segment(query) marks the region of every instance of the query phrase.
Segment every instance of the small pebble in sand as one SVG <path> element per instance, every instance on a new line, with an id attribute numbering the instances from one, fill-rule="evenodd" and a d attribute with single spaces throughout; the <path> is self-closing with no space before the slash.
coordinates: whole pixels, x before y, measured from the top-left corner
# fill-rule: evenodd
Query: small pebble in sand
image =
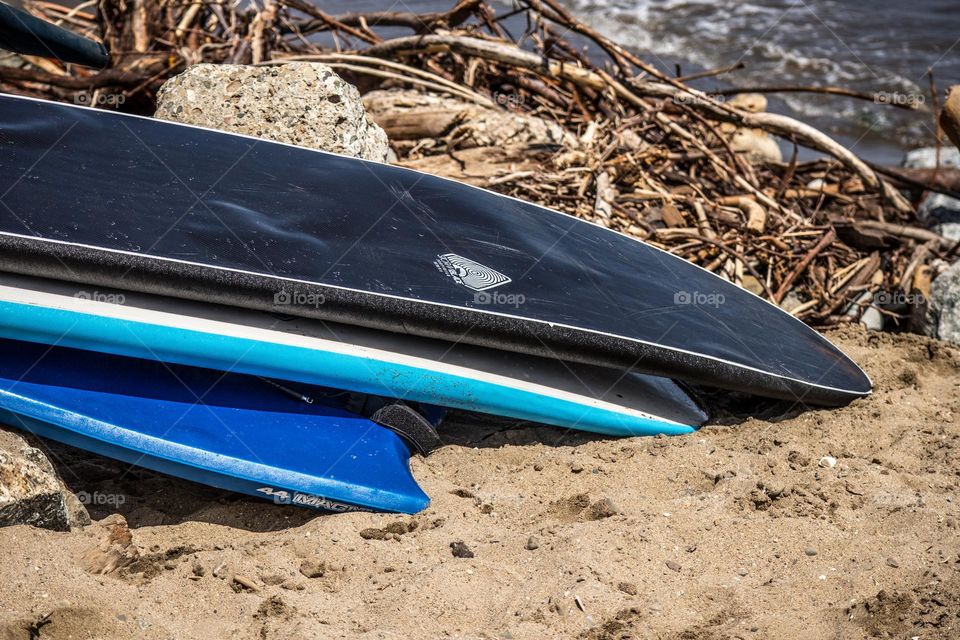
<path id="1" fill-rule="evenodd" d="M 900 564 L 899 562 L 896 558 L 890 557 L 886 559 L 886 564 L 891 567 L 894 568 L 899 568 Z"/>
<path id="2" fill-rule="evenodd" d="M 259 577 L 261 581 L 265 584 L 269 586 L 274 586 L 282 584 L 286 580 L 285 576 L 279 573 L 261 573 Z"/>
<path id="3" fill-rule="evenodd" d="M 590 506 L 588 517 L 592 520 L 598 520 L 611 517 L 620 513 L 619 509 L 613 501 L 609 498 L 603 498 Z"/>
<path id="4" fill-rule="evenodd" d="M 202 564 L 198 561 L 193 564 L 192 571 L 193 575 L 197 577 L 202 577 L 206 574 L 206 570 Z"/>
<path id="5" fill-rule="evenodd" d="M 633 583 L 629 582 L 621 582 L 618 584 L 618 588 L 620 591 L 629 595 L 635 596 L 638 594 L 638 590 L 637 586 Z"/>
<path id="6" fill-rule="evenodd" d="M 528 539 L 526 546 L 526 549 L 532 551 L 538 549 L 540 545 L 538 539 L 531 535 Z"/>
<path id="7" fill-rule="evenodd" d="M 164 562 L 163 566 L 165 570 L 173 570 L 176 568 L 177 564 L 174 560 L 171 559 Z"/>
<path id="8" fill-rule="evenodd" d="M 213 569 L 212 574 L 213 576 L 222 579 L 226 577 L 227 573 L 227 563 L 224 561 L 222 561 Z"/>
<path id="9" fill-rule="evenodd" d="M 682 569 L 681 565 L 673 561 L 669 560 L 665 563 L 667 567 L 667 568 L 673 571 L 678 572 Z"/>
<path id="10" fill-rule="evenodd" d="M 571 472 L 575 474 L 581 473 L 584 469 L 583 465 L 578 463 L 572 463 L 571 466 Z"/>
<path id="11" fill-rule="evenodd" d="M 474 553 L 463 541 L 450 542 L 451 551 L 453 556 L 459 558 L 471 558 L 476 557 Z"/>
<path id="12" fill-rule="evenodd" d="M 804 553 L 808 556 L 812 557 L 817 555 L 818 551 L 814 548 L 813 547 L 809 547 L 805 549 Z"/>
<path id="13" fill-rule="evenodd" d="M 301 574 L 308 578 L 319 578 L 324 576 L 326 571 L 326 566 L 324 562 L 311 559 L 306 559 L 301 564 L 299 569 Z"/>
<path id="14" fill-rule="evenodd" d="M 823 456 L 818 460 L 818 465 L 823 468 L 831 468 L 835 467 L 837 463 L 837 459 L 831 456 Z"/>

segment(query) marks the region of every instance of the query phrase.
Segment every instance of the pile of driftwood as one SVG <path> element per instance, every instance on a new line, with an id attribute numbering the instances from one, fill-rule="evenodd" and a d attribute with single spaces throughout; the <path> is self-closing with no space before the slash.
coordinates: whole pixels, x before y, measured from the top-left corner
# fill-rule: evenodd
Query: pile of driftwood
<path id="1" fill-rule="evenodd" d="M 252 3 L 215 0 L 102 0 L 69 8 L 50 2 L 31 0 L 25 4 L 32 13 L 106 42 L 113 58 L 112 68 L 96 72 L 33 57 L 0 67 L 0 90 L 151 114 L 157 89 L 166 79 L 195 63 L 267 64 L 290 59 L 326 62 L 365 91 L 399 87 L 450 96 L 488 108 L 534 115 L 561 127 L 573 143 L 531 148 L 532 167 L 488 177 L 489 188 L 559 209 L 646 240 L 749 288 L 816 326 L 855 321 L 872 305 L 904 327 L 918 318 L 934 264 L 954 261 L 957 247 L 916 223 L 914 204 L 938 177 L 933 189 L 955 195 L 944 176 L 912 175 L 872 167 L 821 132 L 789 117 L 741 107 L 691 88 L 683 79 L 666 74 L 579 21 L 553 0 L 516 0 L 512 8 L 479 0 L 461 0 L 446 13 L 381 12 L 331 15 L 309 0 L 256 0 Z M 732 147 L 731 131 L 761 132 L 823 153 L 818 161 L 759 161 Z M 400 162 L 431 154 L 457 157 L 457 136 L 438 136 L 442 143 L 399 145 Z"/>

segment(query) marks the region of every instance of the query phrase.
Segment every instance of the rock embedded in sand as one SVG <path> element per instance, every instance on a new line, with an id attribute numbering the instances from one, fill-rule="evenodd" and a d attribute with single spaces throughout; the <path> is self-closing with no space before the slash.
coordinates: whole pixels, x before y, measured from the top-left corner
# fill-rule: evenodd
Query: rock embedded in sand
<path id="1" fill-rule="evenodd" d="M 265 585 L 270 586 L 274 586 L 281 585 L 287 578 L 283 575 L 279 573 L 267 572 L 259 575 L 260 579 Z"/>
<path id="2" fill-rule="evenodd" d="M 459 558 L 471 558 L 475 557 L 474 552 L 462 541 L 450 542 L 451 551 L 453 556 Z"/>
<path id="3" fill-rule="evenodd" d="M 302 591 L 306 589 L 304 584 L 295 580 L 291 578 L 286 580 L 280 584 L 281 589 L 290 590 Z"/>
<path id="4" fill-rule="evenodd" d="M 370 160 L 383 161 L 388 158 L 389 144 L 385 132 L 368 117 L 356 87 L 346 82 L 329 67 L 320 63 L 295 62 L 266 67 L 202 64 L 193 66 L 164 84 L 158 94 L 157 118 L 263 138 Z"/>
<path id="5" fill-rule="evenodd" d="M 634 583 L 625 581 L 618 584 L 618 590 L 629 595 L 635 596 L 638 595 L 638 588 Z"/>
<path id="6" fill-rule="evenodd" d="M 306 577 L 311 579 L 323 577 L 327 570 L 326 564 L 322 561 L 311 559 L 307 559 L 302 562 L 299 569 L 300 573 Z"/>
<path id="7" fill-rule="evenodd" d="M 589 520 L 598 520 L 608 518 L 621 513 L 616 504 L 609 498 L 604 498 L 594 503 L 590 506 L 586 515 Z"/>
<path id="8" fill-rule="evenodd" d="M 255 619 L 280 618 L 288 618 L 296 609 L 286 603 L 280 595 L 273 595 L 263 601 L 254 615 Z"/>
<path id="9" fill-rule="evenodd" d="M 399 520 L 390 523 L 386 526 L 382 528 L 365 528 L 358 533 L 363 539 L 372 540 L 400 540 L 401 536 L 415 531 L 419 528 L 421 523 L 415 518 L 408 521 Z M 443 520 L 439 519 L 425 524 L 426 528 L 435 528 L 443 525 Z"/>
<path id="10" fill-rule="evenodd" d="M 526 546 L 526 549 L 532 551 L 538 549 L 540 545 L 538 539 L 534 536 L 529 536 Z"/>
<path id="11" fill-rule="evenodd" d="M 960 344 L 960 262 L 958 262 L 937 277 L 933 282 L 931 288 L 931 293 L 926 321 L 925 333 L 941 340 Z"/>
<path id="12" fill-rule="evenodd" d="M 73 493 L 65 487 L 46 455 L 40 450 L 32 445 L 19 433 L 0 427 L 0 527 L 24 524 L 59 531 L 67 531 L 74 527 L 81 527 L 90 523 L 90 518 L 85 508 Z"/>
<path id="13" fill-rule="evenodd" d="M 99 540 L 96 546 L 86 551 L 79 561 L 79 565 L 90 573 L 103 575 L 112 573 L 120 569 L 131 565 L 140 558 L 139 550 L 134 543 L 132 534 L 124 517 L 118 514 L 113 514 L 97 523 L 95 533 L 99 533 Z"/>
<path id="14" fill-rule="evenodd" d="M 226 561 L 222 561 L 213 568 L 212 574 L 213 576 L 218 578 L 223 579 L 227 576 L 228 570 L 228 566 Z"/>

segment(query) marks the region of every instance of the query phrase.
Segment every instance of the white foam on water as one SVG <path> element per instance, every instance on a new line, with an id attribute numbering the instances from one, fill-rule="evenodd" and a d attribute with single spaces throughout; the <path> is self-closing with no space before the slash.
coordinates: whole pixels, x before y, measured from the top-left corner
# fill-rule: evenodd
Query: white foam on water
<path id="1" fill-rule="evenodd" d="M 950 10 L 950 0 L 924 0 L 929 7 L 917 7 L 912 12 L 891 0 L 877 0 L 871 3 L 852 3 L 835 0 L 562 0 L 565 5 L 595 28 L 623 44 L 642 51 L 646 57 L 671 70 L 676 63 L 684 64 L 684 71 L 715 68 L 743 61 L 747 69 L 725 76 L 722 82 L 744 87 L 776 84 L 833 85 L 866 92 L 883 91 L 914 100 L 928 100 L 928 86 L 923 74 L 927 66 L 936 62 L 960 32 L 960 12 Z M 807 94 L 784 94 L 776 98 L 796 115 L 830 130 L 845 119 L 855 138 L 861 128 L 910 144 L 927 136 L 928 113 L 878 109 L 873 103 Z M 941 82 L 960 82 L 960 64 L 948 60 L 940 62 Z M 903 15 L 916 16 L 909 25 Z M 945 16 L 927 15 L 940 11 Z M 948 28 L 951 19 L 957 29 Z M 923 38 L 931 30 L 929 42 Z"/>

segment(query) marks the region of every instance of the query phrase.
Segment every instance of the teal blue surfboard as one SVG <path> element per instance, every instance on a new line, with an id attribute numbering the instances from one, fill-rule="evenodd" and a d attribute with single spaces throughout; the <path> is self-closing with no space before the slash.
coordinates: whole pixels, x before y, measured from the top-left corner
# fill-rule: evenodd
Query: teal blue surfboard
<path id="1" fill-rule="evenodd" d="M 681 388 L 668 379 L 451 342 L 167 297 L 0 273 L 0 337 L 266 377 L 424 403 L 610 435 L 682 434 L 692 432 L 707 419 L 705 414 Z"/>

